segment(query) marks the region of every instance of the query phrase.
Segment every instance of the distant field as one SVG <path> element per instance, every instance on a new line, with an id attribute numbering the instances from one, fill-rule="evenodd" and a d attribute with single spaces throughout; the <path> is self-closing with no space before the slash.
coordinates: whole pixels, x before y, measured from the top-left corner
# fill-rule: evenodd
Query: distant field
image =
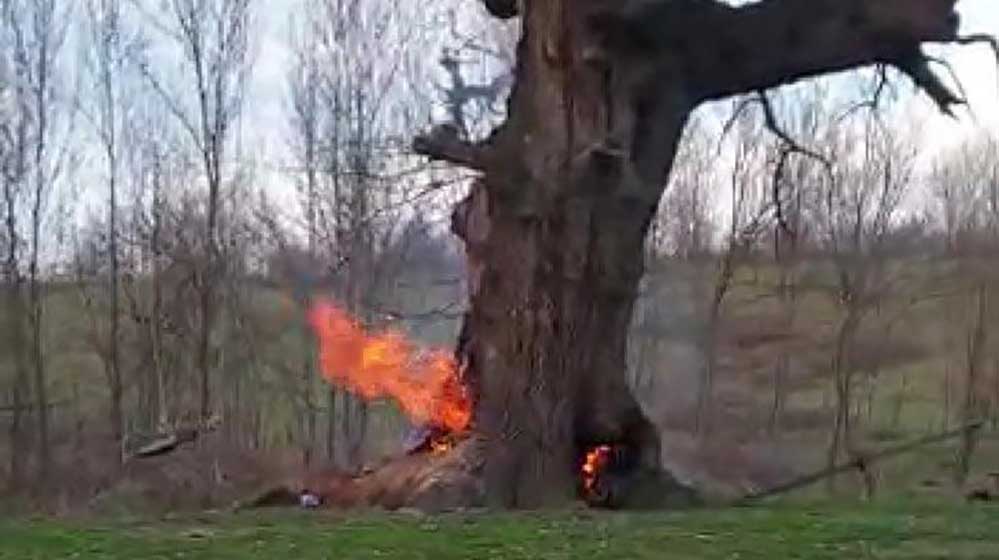
<path id="1" fill-rule="evenodd" d="M 634 514 L 599 514 L 592 512 L 542 514 L 460 515 L 429 517 L 384 514 L 350 517 L 324 513 L 310 516 L 299 512 L 269 512 L 250 515 L 206 515 L 168 520 L 0 521 L 0 559 L 36 560 L 76 559 L 80 560 L 149 559 L 357 559 L 368 558 L 443 559 L 488 558 L 559 559 L 795 559 L 999 559 L 999 507 L 893 502 L 875 505 L 787 505 L 675 513 Z"/>
<path id="2" fill-rule="evenodd" d="M 773 294 L 777 275 L 772 266 L 740 267 L 724 306 L 719 324 L 713 412 L 715 430 L 705 443 L 693 439 L 694 406 L 704 363 L 702 341 L 716 263 L 668 262 L 652 270 L 636 312 L 628 358 L 637 394 L 650 417 L 664 432 L 667 463 L 707 493 L 731 496 L 778 484 L 825 467 L 836 396 L 831 369 L 836 327 L 843 317 L 828 293 L 814 287 L 834 283 L 821 263 L 802 264 L 801 292 L 796 295 L 793 324 L 784 325 L 782 303 Z M 962 419 L 972 302 L 946 266 L 912 262 L 910 276 L 875 309 L 871 309 L 855 336 L 851 417 L 857 449 L 868 453 L 957 427 Z M 107 457 L 118 454 L 105 429 L 108 401 L 104 369 L 93 347 L 89 315 L 75 286 L 52 285 L 47 299 L 46 348 L 56 462 L 60 470 L 74 476 L 58 478 L 51 507 L 60 511 L 94 511 L 94 495 L 101 513 L 147 512 L 201 506 L 199 494 L 190 488 L 201 479 L 194 459 L 180 453 L 109 489 L 105 480 Z M 225 475 L 232 484 L 218 492 L 216 504 L 227 504 L 270 477 L 283 480 L 304 438 L 303 371 L 311 340 L 300 324 L 306 310 L 281 283 L 246 286 L 246 339 L 229 338 L 214 392 L 231 430 L 220 433 L 238 447 L 232 455 L 260 461 L 260 469 L 246 468 L 249 463 L 233 460 Z M 414 314 L 393 324 L 422 343 L 447 347 L 456 337 L 461 287 L 446 279 L 460 277 L 462 270 L 441 268 L 394 279 L 384 296 L 386 308 Z M 877 464 L 879 497 L 888 499 L 964 493 L 952 483 L 958 441 L 950 439 Z M 970 485 L 976 486 L 999 467 L 999 337 L 993 327 L 980 374 L 979 398 L 989 421 L 971 466 Z M 147 413 L 152 381 L 142 332 L 129 320 L 123 323 L 127 430 L 138 441 L 154 428 Z M 381 403 L 369 408 L 364 446 L 369 464 L 398 451 L 407 426 L 394 406 Z M 189 338 L 173 340 L 165 361 L 177 420 L 198 400 Z M 329 418 L 345 408 L 328 402 L 327 384 L 314 371 L 308 379 L 317 431 L 311 436 L 318 460 L 327 462 L 329 443 L 342 437 Z M 857 498 L 862 493 L 856 472 L 839 477 L 837 498 Z M 0 339 L 0 386 L 15 374 Z M 0 458 L 8 457 L 8 416 L 0 415 Z M 777 366 L 785 362 L 780 413 L 775 412 Z M 823 483 L 794 494 L 807 499 L 829 496 Z M 25 509 L 21 500 L 8 505 L 0 498 L 0 512 Z M 4 486 L 6 461 L 0 461 L 0 487 Z"/>

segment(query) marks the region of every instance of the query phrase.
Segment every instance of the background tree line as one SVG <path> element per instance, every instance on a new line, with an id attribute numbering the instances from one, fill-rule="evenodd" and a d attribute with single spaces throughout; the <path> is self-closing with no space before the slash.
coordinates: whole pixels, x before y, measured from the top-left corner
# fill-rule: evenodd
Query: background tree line
<path id="1" fill-rule="evenodd" d="M 287 463 L 357 469 L 397 449 L 407 425 L 390 404 L 362 402 L 321 382 L 304 313 L 315 297 L 335 297 L 371 328 L 400 328 L 429 344 L 452 345 L 464 307 L 464 266 L 461 248 L 447 232 L 449 208 L 467 185 L 468 177 L 410 156 L 409 140 L 432 121 L 448 121 L 464 137 L 482 137 L 502 114 L 512 55 L 511 33 L 461 35 L 475 16 L 442 1 L 432 9 L 384 0 L 305 1 L 288 24 L 282 162 L 273 162 L 246 140 L 261 17 L 254 0 L 78 0 L 2 0 L 0 79 L 0 180 L 2 184 L 2 324 L 0 328 L 0 480 L 9 491 L 76 503 L 113 492 L 128 477 L 150 481 L 153 474 L 193 481 L 207 500 L 217 499 L 246 475 Z M 647 410 L 667 432 L 666 459 L 705 483 L 736 492 L 861 453 L 883 441 L 983 417 L 999 425 L 999 375 L 993 259 L 999 242 L 999 137 L 987 130 L 961 145 L 931 154 L 905 112 L 910 94 L 881 85 L 879 73 L 787 89 L 764 104 L 750 98 L 711 108 L 692 122 L 650 238 L 644 287 L 630 336 L 631 378 Z M 195 445 L 185 474 L 166 474 L 168 462 L 133 464 L 124 460 L 137 445 L 168 433 L 219 426 Z M 999 457 L 991 434 L 934 451 L 958 481 L 986 461 Z M 87 479 L 82 487 L 64 488 L 67 471 Z M 786 138 L 767 131 L 768 119 L 778 120 Z M 859 487 L 873 494 L 879 481 L 866 478 Z"/>

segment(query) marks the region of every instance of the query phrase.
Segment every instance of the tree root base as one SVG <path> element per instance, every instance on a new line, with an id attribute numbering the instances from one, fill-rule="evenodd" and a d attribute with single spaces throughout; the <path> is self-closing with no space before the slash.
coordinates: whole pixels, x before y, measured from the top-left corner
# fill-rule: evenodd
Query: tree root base
<path id="1" fill-rule="evenodd" d="M 236 507 L 243 508 L 278 506 L 297 506 L 299 493 L 306 490 L 320 497 L 323 507 L 338 509 L 353 509 L 416 510 L 430 514 L 483 508 L 486 503 L 485 487 L 483 483 L 484 444 L 475 437 L 460 441 L 451 449 L 440 453 L 423 452 L 394 458 L 377 468 L 356 476 L 328 472 L 307 477 L 301 481 L 268 489 Z M 609 475 L 602 483 L 600 494 L 583 499 L 590 507 L 610 509 L 674 509 L 693 506 L 702 503 L 699 494 L 667 472 L 644 469 L 633 473 Z"/>

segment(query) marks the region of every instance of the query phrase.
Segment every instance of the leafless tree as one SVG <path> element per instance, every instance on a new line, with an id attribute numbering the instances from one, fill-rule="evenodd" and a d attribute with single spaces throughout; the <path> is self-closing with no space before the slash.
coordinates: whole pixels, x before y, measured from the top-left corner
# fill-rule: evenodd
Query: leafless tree
<path id="1" fill-rule="evenodd" d="M 299 186 L 299 198 L 303 212 L 306 244 L 305 259 L 312 266 L 310 287 L 298 295 L 306 306 L 321 284 L 345 304 L 354 315 L 373 328 L 384 322 L 379 290 L 392 276 L 393 247 L 405 221 L 404 214 L 441 188 L 442 180 L 419 185 L 421 174 L 435 175 L 420 162 L 414 161 L 396 139 L 412 132 L 414 95 L 406 86 L 428 68 L 407 49 L 418 44 L 410 23 L 421 16 L 411 7 L 392 2 L 332 1 L 312 3 L 297 24 L 293 44 L 295 54 L 288 78 L 290 94 L 289 116 L 294 164 L 291 169 Z M 367 403 L 335 389 L 329 393 L 327 405 L 326 446 L 328 456 L 347 468 L 359 467 L 368 420 Z M 300 369 L 302 429 L 309 441 L 317 436 L 313 414 L 316 408 L 309 384 L 313 377 L 310 351 L 303 358 L 310 363 Z M 449 66 L 450 78 L 464 84 L 460 67 Z M 465 90 L 459 104 L 475 102 L 477 93 Z"/>
<path id="2" fill-rule="evenodd" d="M 703 439 L 711 433 L 715 380 L 718 367 L 718 347 L 724 303 L 731 289 L 736 270 L 754 248 L 771 210 L 767 197 L 765 128 L 758 115 L 746 114 L 737 116 L 735 137 L 733 141 L 733 158 L 729 182 L 730 193 L 728 227 L 717 259 L 708 297 L 705 330 L 702 343 L 704 355 L 704 367 L 700 377 L 695 415 L 695 431 Z"/>
<path id="3" fill-rule="evenodd" d="M 808 210 L 807 205 L 814 198 L 808 194 L 817 189 L 815 167 L 817 162 L 815 158 L 801 152 L 802 147 L 785 141 L 778 142 L 771 154 L 771 203 L 775 205 L 770 237 L 773 259 L 777 267 L 776 297 L 779 303 L 778 333 L 786 338 L 794 332 L 798 303 L 800 264 L 803 257 L 800 248 L 808 246 L 813 230 L 805 214 Z M 789 138 L 807 142 L 818 138 L 821 128 L 833 116 L 823 113 L 826 90 L 821 84 L 813 83 L 796 92 L 789 92 L 778 99 L 780 119 Z M 766 432 L 772 437 L 778 436 L 788 396 L 788 383 L 792 370 L 795 349 L 786 343 L 779 345 L 773 371 L 771 404 Z"/>
<path id="4" fill-rule="evenodd" d="M 993 298 L 996 273 L 990 262 L 999 247 L 996 179 L 999 175 L 994 137 L 982 136 L 968 141 L 944 154 L 937 161 L 928 179 L 929 193 L 937 205 L 937 220 L 943 227 L 947 261 L 953 262 L 958 278 L 952 280 L 960 295 L 948 309 L 947 317 L 950 322 L 967 326 L 952 330 L 948 346 L 957 348 L 965 364 L 965 374 L 962 381 L 964 393 L 958 408 L 961 424 L 968 425 L 986 418 L 990 402 L 994 411 L 999 394 L 986 398 L 984 371 L 996 351 L 990 347 L 992 327 L 996 321 L 994 308 L 990 303 Z M 970 472 L 978 435 L 976 430 L 966 430 L 957 452 L 954 479 L 959 486 L 964 484 Z M 947 375 L 945 390 L 944 422 L 949 422 L 952 388 L 951 375 Z"/>
<path id="5" fill-rule="evenodd" d="M 11 485 L 16 486 L 22 482 L 22 469 L 26 443 L 23 422 L 28 400 L 28 375 L 25 337 L 26 319 L 23 288 L 24 279 L 21 268 L 22 250 L 22 231 L 19 219 L 26 192 L 29 141 L 28 134 L 29 121 L 26 109 L 27 95 L 26 85 L 11 73 L 9 62 L 5 56 L 0 63 L 3 71 L 0 94 L 0 162 L 0 179 L 3 183 L 4 247 L 5 251 L 4 266 L 5 348 L 13 363 L 14 375 L 10 382 L 11 405 L 9 470 Z M 9 6 L 4 5 L 4 40 L 1 44 L 8 46 L 18 44 L 8 12 Z"/>
<path id="6" fill-rule="evenodd" d="M 417 146 L 423 154 L 484 172 L 490 205 L 488 239 L 479 247 L 491 256 L 481 275 L 491 288 L 473 294 L 470 317 L 471 346 L 482 388 L 477 406 L 477 427 L 488 442 L 485 481 L 491 501 L 503 505 L 523 505 L 565 500 L 572 494 L 574 449 L 580 445 L 629 439 L 651 469 L 659 465 L 659 437 L 628 389 L 624 364 L 627 331 L 643 268 L 644 242 L 675 158 L 682 131 L 692 111 L 703 102 L 764 90 L 811 76 L 882 62 L 904 71 L 947 112 L 959 100 L 931 70 L 922 43 L 972 41 L 959 37 L 953 2 L 900 0 L 861 4 L 822 0 L 805 3 L 775 0 L 733 6 L 722 2 L 621 2 L 613 5 L 569 0 L 544 3 L 484 0 L 485 7 L 498 19 L 521 18 L 523 32 L 507 120 L 485 143 L 421 142 Z"/>
<path id="7" fill-rule="evenodd" d="M 164 242 L 166 223 L 170 207 L 167 191 L 180 183 L 185 174 L 180 172 L 184 151 L 180 143 L 173 140 L 165 113 L 153 104 L 140 115 L 126 131 L 132 148 L 128 153 L 134 188 L 135 225 L 138 241 L 143 244 L 146 265 L 139 268 L 149 276 L 150 291 L 144 306 L 136 294 L 127 289 L 132 283 L 126 283 L 126 293 L 133 322 L 146 333 L 155 397 L 155 425 L 159 431 L 165 431 L 171 423 L 169 377 L 165 356 L 166 345 L 165 336 L 164 291 L 164 270 L 169 252 Z"/>
<path id="8" fill-rule="evenodd" d="M 42 265 L 42 248 L 45 243 L 43 226 L 49 208 L 48 204 L 70 161 L 70 144 L 67 140 L 72 133 L 74 122 L 70 95 L 66 95 L 67 84 L 61 83 L 60 56 L 66 37 L 72 6 L 61 5 L 53 0 L 7 0 L 2 5 L 5 31 L 10 40 L 19 111 L 25 112 L 19 138 L 26 142 L 26 161 L 17 164 L 24 173 L 22 179 L 28 187 L 29 208 L 28 241 L 28 316 L 30 328 L 30 359 L 32 366 L 38 441 L 38 480 L 47 479 L 50 466 L 50 445 L 49 414 L 45 356 L 43 345 L 43 307 L 44 287 Z"/>
<path id="9" fill-rule="evenodd" d="M 900 273 L 892 268 L 887 243 L 895 226 L 900 205 L 913 178 L 917 152 L 907 137 L 886 127 L 876 114 L 868 114 L 854 126 L 838 123 L 829 128 L 824 141 L 832 167 L 823 183 L 822 202 L 815 207 L 822 213 L 814 218 L 820 225 L 822 247 L 831 260 L 836 281 L 825 290 L 840 310 L 831 364 L 836 398 L 834 421 L 828 456 L 829 465 L 835 464 L 844 448 L 853 460 L 861 451 L 856 445 L 853 407 L 854 383 L 857 334 L 867 318 L 881 308 L 889 294 L 901 296 Z M 868 477 L 866 489 L 873 493 L 873 482 Z M 830 478 L 830 489 L 835 482 Z"/>
<path id="10" fill-rule="evenodd" d="M 715 232 L 713 228 L 715 221 L 712 211 L 717 199 L 714 187 L 717 181 L 716 154 L 711 136 L 702 120 L 695 118 L 687 128 L 661 209 L 652 223 L 650 245 L 653 252 L 659 254 L 668 254 L 687 260 L 694 260 L 705 257 L 709 252 Z"/>
<path id="11" fill-rule="evenodd" d="M 320 150 L 322 145 L 321 96 L 320 86 L 324 77 L 318 56 L 318 36 L 310 26 L 315 24 L 315 14 L 307 19 L 303 37 L 295 37 L 294 54 L 295 58 L 289 77 L 291 123 L 294 137 L 293 146 L 303 178 L 299 186 L 300 196 L 304 198 L 308 265 L 318 267 L 317 257 L 319 236 L 318 225 L 318 208 L 320 203 L 319 176 L 322 170 L 323 160 Z M 312 344 L 308 344 L 302 358 L 300 424 L 303 440 L 303 459 L 307 466 L 311 462 L 316 436 L 316 406 L 313 400 L 313 386 L 315 382 L 315 352 Z M 309 305 L 309 293 L 300 293 L 304 306 Z M 300 328 L 308 341 L 307 325 L 303 321 Z M 318 270 L 303 272 L 317 274 Z"/>
<path id="12" fill-rule="evenodd" d="M 131 103 L 126 85 L 127 81 L 126 66 L 130 39 L 123 27 L 121 2 L 117 0 L 89 0 L 86 4 L 87 70 L 92 91 L 84 92 L 80 103 L 83 113 L 91 123 L 102 150 L 107 194 L 107 233 L 108 280 L 107 335 L 101 346 L 107 350 L 99 352 L 104 362 L 109 392 L 109 427 L 116 442 L 121 442 L 123 434 L 123 386 L 120 350 L 121 334 L 120 317 L 121 313 L 119 281 L 120 277 L 119 216 L 123 129 L 131 116 Z"/>
<path id="13" fill-rule="evenodd" d="M 168 8 L 173 23 L 159 22 L 154 14 L 148 14 L 154 26 L 165 31 L 181 51 L 184 63 L 182 80 L 190 89 L 183 93 L 170 89 L 166 77 L 145 60 L 140 61 L 143 72 L 188 136 L 200 156 L 204 178 L 207 188 L 203 250 L 197 270 L 196 283 L 199 293 L 199 339 L 197 353 L 197 366 L 200 376 L 199 414 L 203 418 L 209 418 L 212 408 L 211 385 L 217 355 L 212 340 L 219 307 L 217 287 L 222 281 L 225 270 L 220 243 L 222 234 L 220 221 L 224 190 L 230 177 L 227 152 L 233 125 L 242 108 L 247 79 L 251 69 L 251 0 L 225 0 L 219 3 L 200 0 L 172 0 Z"/>

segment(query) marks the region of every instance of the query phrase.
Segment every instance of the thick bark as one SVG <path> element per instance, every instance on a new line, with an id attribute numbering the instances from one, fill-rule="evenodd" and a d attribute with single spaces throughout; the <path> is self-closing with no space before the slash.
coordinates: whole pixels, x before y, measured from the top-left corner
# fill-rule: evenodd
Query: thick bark
<path id="1" fill-rule="evenodd" d="M 625 342 L 643 266 L 643 243 L 671 168 L 677 144 L 690 112 L 699 102 L 780 85 L 802 78 L 878 62 L 893 64 L 910 74 L 945 110 L 956 100 L 926 68 L 920 43 L 956 39 L 953 2 L 946 0 L 765 0 L 738 8 L 709 0 L 599 2 L 595 0 L 483 1 L 494 16 L 521 18 L 523 30 L 507 122 L 482 144 L 471 144 L 444 127 L 416 142 L 419 153 L 485 172 L 461 209 L 479 228 L 457 227 L 469 252 L 472 294 L 459 351 L 466 377 L 476 394 L 475 430 L 485 442 L 485 493 L 493 505 L 527 507 L 563 502 L 573 495 L 579 447 L 601 443 L 626 443 L 642 454 L 644 467 L 656 468 L 659 461 L 659 436 L 632 395 L 626 381 Z"/>
<path id="2" fill-rule="evenodd" d="M 583 444 L 630 443 L 650 468 L 658 465 L 658 435 L 627 388 L 625 360 L 626 335 L 643 267 L 643 241 L 665 183 L 666 166 L 637 165 L 631 146 L 656 147 L 665 161 L 670 161 L 690 106 L 685 94 L 674 95 L 664 111 L 647 110 L 646 118 L 659 120 L 655 129 L 636 131 L 638 118 L 626 95 L 615 101 L 608 69 L 585 66 L 578 42 L 587 40 L 579 18 L 571 17 L 569 1 L 533 6 L 524 16 L 526 31 L 520 47 L 519 82 L 511 100 L 510 121 L 494 138 L 508 171 L 489 173 L 468 206 L 478 210 L 479 231 L 464 231 L 473 264 L 472 312 L 467 319 L 468 341 L 464 348 L 477 398 L 476 427 L 488 443 L 484 477 L 489 501 L 500 506 L 534 506 L 571 500 L 575 487 L 576 460 Z M 633 143 L 635 133 L 648 137 L 649 143 Z"/>
<path id="3" fill-rule="evenodd" d="M 920 48 L 923 42 L 948 42 L 957 40 L 959 18 L 954 10 L 954 0 L 765 0 L 738 7 L 711 0 L 633 0 L 607 14 L 601 14 L 600 25 L 610 40 L 627 47 L 659 53 L 663 64 L 674 64 L 701 99 L 715 99 L 765 89 L 809 77 L 880 63 L 892 64 L 908 74 L 944 111 L 963 101 L 951 92 L 930 70 Z"/>

